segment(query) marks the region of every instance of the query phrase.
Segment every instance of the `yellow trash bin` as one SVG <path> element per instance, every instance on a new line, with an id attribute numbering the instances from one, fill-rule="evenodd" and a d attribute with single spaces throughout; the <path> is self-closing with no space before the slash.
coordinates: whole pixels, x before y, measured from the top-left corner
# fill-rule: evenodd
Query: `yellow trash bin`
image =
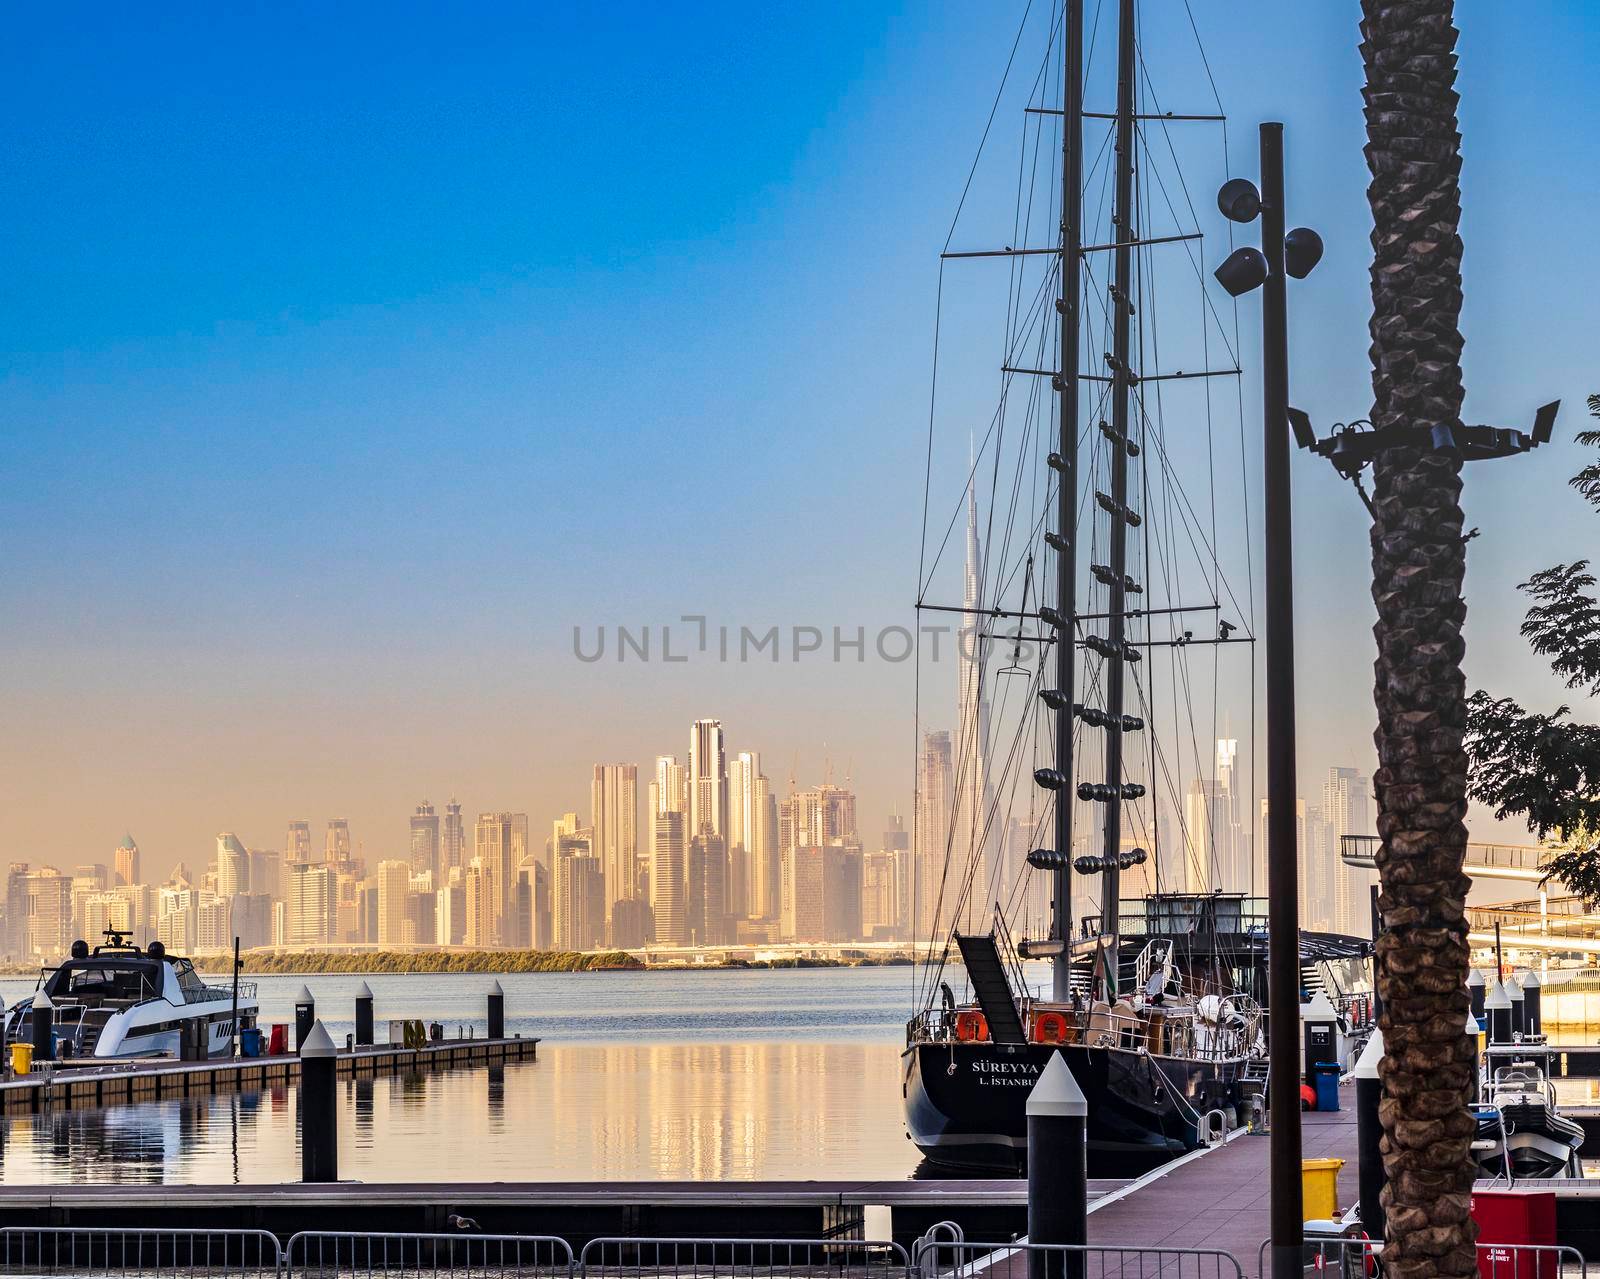
<path id="1" fill-rule="evenodd" d="M 25 1075 L 31 1072 L 31 1068 L 34 1049 L 31 1043 L 18 1042 L 11 1045 L 10 1049 L 12 1070 L 15 1075 Z"/>
<path id="2" fill-rule="evenodd" d="M 1339 1157 L 1302 1160 L 1303 1215 L 1306 1220 L 1337 1220 L 1337 1177 L 1345 1161 Z"/>

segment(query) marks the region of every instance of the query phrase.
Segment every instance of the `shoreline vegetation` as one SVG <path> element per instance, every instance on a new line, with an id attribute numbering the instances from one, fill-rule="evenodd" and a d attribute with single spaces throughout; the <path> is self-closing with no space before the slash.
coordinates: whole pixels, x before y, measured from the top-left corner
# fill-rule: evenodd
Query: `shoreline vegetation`
<path id="1" fill-rule="evenodd" d="M 704 963 L 647 963 L 636 955 L 621 951 L 580 953 L 548 951 L 384 951 L 366 952 L 280 951 L 257 949 L 242 952 L 243 975 L 440 974 L 483 974 L 740 970 L 904 966 L 913 962 L 908 954 L 847 954 L 834 957 L 797 957 L 766 960 L 723 959 Z M 197 967 L 212 977 L 229 972 L 231 955 L 195 955 Z M 0 965 L 0 977 L 36 977 L 40 965 L 9 963 Z"/>

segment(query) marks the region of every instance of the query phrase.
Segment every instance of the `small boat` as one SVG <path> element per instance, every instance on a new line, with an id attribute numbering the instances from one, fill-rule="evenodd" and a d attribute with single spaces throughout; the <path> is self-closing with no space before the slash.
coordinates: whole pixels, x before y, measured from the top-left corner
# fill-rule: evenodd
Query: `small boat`
<path id="1" fill-rule="evenodd" d="M 142 949 L 114 930 L 106 930 L 107 943 L 90 949 L 83 939 L 74 943 L 68 961 L 43 971 L 35 995 L 20 1001 L 5 1013 L 4 1044 L 32 1042 L 34 1006 L 44 999 L 51 1005 L 57 1056 L 69 1058 L 183 1057 L 187 1033 L 195 1058 L 230 1056 L 235 1035 L 235 987 L 208 984 L 196 971 L 191 959 L 169 955 L 159 940 Z M 258 1010 L 254 983 L 240 983 L 237 988 L 237 1029 L 254 1026 Z"/>
<path id="2" fill-rule="evenodd" d="M 1482 1100 L 1473 1108 L 1477 1125 L 1473 1147 L 1484 1177 L 1506 1176 L 1508 1180 L 1583 1176 L 1578 1152 L 1585 1136 L 1580 1124 L 1559 1114 L 1550 1069 L 1554 1050 L 1542 1042 L 1491 1045 L 1486 1051 Z"/>

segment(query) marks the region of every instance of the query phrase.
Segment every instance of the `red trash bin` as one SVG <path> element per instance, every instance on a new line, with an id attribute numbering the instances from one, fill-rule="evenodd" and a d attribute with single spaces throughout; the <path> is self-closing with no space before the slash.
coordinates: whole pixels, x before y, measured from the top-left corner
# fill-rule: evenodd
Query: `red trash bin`
<path id="1" fill-rule="evenodd" d="M 1548 1191 L 1506 1189 L 1475 1191 L 1472 1201 L 1472 1214 L 1479 1228 L 1478 1255 L 1480 1279 L 1559 1279 L 1559 1258 L 1554 1249 L 1557 1242 L 1555 1193 Z"/>
<path id="2" fill-rule="evenodd" d="M 268 1055 L 274 1056 L 287 1054 L 287 1036 L 288 1028 L 286 1024 L 272 1024 L 270 1028 L 270 1035 L 268 1047 Z"/>

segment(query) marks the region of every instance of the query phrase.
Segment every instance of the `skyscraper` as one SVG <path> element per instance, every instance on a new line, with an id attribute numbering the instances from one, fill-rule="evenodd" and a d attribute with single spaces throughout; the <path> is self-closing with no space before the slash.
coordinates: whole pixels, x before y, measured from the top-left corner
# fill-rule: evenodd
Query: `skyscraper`
<path id="1" fill-rule="evenodd" d="M 723 729 L 720 720 L 702 719 L 694 722 L 691 731 L 688 780 L 690 838 L 708 832 L 726 838 L 729 822 L 729 800 L 726 755 Z"/>
<path id="2" fill-rule="evenodd" d="M 311 841 L 309 820 L 290 820 L 284 853 L 284 863 L 285 867 L 307 864 L 311 859 Z"/>
<path id="3" fill-rule="evenodd" d="M 652 810 L 650 894 L 656 943 L 668 946 L 687 945 L 690 941 L 685 901 L 687 890 L 687 853 L 684 835 L 685 815 L 682 811 L 662 810 L 656 807 L 657 782 L 651 784 Z"/>
<path id="4" fill-rule="evenodd" d="M 461 804 L 453 797 L 446 806 L 443 824 L 441 854 L 443 871 L 466 866 L 467 852 Z"/>
<path id="5" fill-rule="evenodd" d="M 1372 835 L 1371 796 L 1372 780 L 1355 768 L 1330 767 L 1323 791 L 1322 817 L 1325 824 L 1326 854 L 1332 880 L 1331 925 L 1335 931 L 1365 935 L 1369 930 L 1368 886 L 1373 882 L 1372 873 L 1344 865 L 1340 857 L 1342 835 Z"/>
<path id="6" fill-rule="evenodd" d="M 412 872 L 437 874 L 440 868 L 440 820 L 430 802 L 422 801 L 410 819 L 410 867 Z"/>
<path id="7" fill-rule="evenodd" d="M 233 833 L 225 832 L 216 836 L 216 893 L 219 898 L 228 899 L 251 890 L 249 853 Z"/>
<path id="8" fill-rule="evenodd" d="M 950 820 L 952 867 L 952 896 L 971 870 L 971 890 L 966 893 L 961 916 L 966 929 L 980 931 L 988 919 L 990 901 L 997 890 L 990 851 L 994 843 L 989 832 L 991 797 L 988 767 L 989 710 L 983 682 L 983 653 L 982 624 L 977 614 L 984 606 L 985 588 L 983 554 L 979 537 L 974 482 L 969 480 L 966 509 L 968 514 L 963 595 L 965 619 L 958 635 L 958 712 L 954 759 L 954 809 Z M 944 905 L 947 912 L 957 904 L 948 898 Z"/>
<path id="9" fill-rule="evenodd" d="M 506 812 L 481 813 L 475 827 L 475 854 L 484 881 L 479 890 L 485 895 L 480 907 L 492 922 L 488 928 L 497 945 L 511 945 L 516 930 L 514 889 L 516 869 L 527 852 L 528 819 L 526 814 Z M 469 928 L 473 925 L 471 899 L 469 895 Z M 468 944 L 486 945 L 487 940 Z"/>
<path id="10" fill-rule="evenodd" d="M 141 883 L 140 852 L 131 834 L 127 834 L 115 851 L 114 858 L 115 884 L 119 886 L 129 886 Z"/>
<path id="11" fill-rule="evenodd" d="M 352 846 L 348 819 L 329 819 L 326 833 L 324 859 L 326 864 L 339 868 L 347 867 L 353 859 Z"/>
<path id="12" fill-rule="evenodd" d="M 750 919 L 772 919 L 776 913 L 778 871 L 777 848 L 768 840 L 769 779 L 762 774 L 759 753 L 746 751 L 738 754 L 729 766 L 730 813 L 729 826 L 730 866 L 735 872 L 730 878 L 730 887 L 734 893 L 729 909 Z"/>
<path id="13" fill-rule="evenodd" d="M 594 949 L 603 944 L 605 923 L 604 912 L 604 880 L 600 859 L 586 852 L 570 851 L 556 856 L 552 908 L 555 949 L 565 951 L 584 951 Z"/>
<path id="14" fill-rule="evenodd" d="M 378 916 L 377 942 L 381 945 L 399 945 L 416 939 L 415 927 L 408 938 L 406 929 L 410 902 L 411 868 L 408 862 L 396 859 L 380 862 L 377 870 Z"/>
<path id="15" fill-rule="evenodd" d="M 952 745 L 949 731 L 924 733 L 918 764 L 913 860 L 914 898 L 913 941 L 924 945 L 934 938 L 941 924 L 940 915 L 949 916 L 951 905 L 942 892 L 947 852 L 949 847 L 952 788 Z"/>
<path id="16" fill-rule="evenodd" d="M 595 764 L 591 792 L 591 824 L 594 834 L 593 850 L 599 860 L 603 879 L 604 923 L 609 928 L 615 902 L 635 899 L 639 891 L 637 880 L 637 767 L 632 764 Z"/>

